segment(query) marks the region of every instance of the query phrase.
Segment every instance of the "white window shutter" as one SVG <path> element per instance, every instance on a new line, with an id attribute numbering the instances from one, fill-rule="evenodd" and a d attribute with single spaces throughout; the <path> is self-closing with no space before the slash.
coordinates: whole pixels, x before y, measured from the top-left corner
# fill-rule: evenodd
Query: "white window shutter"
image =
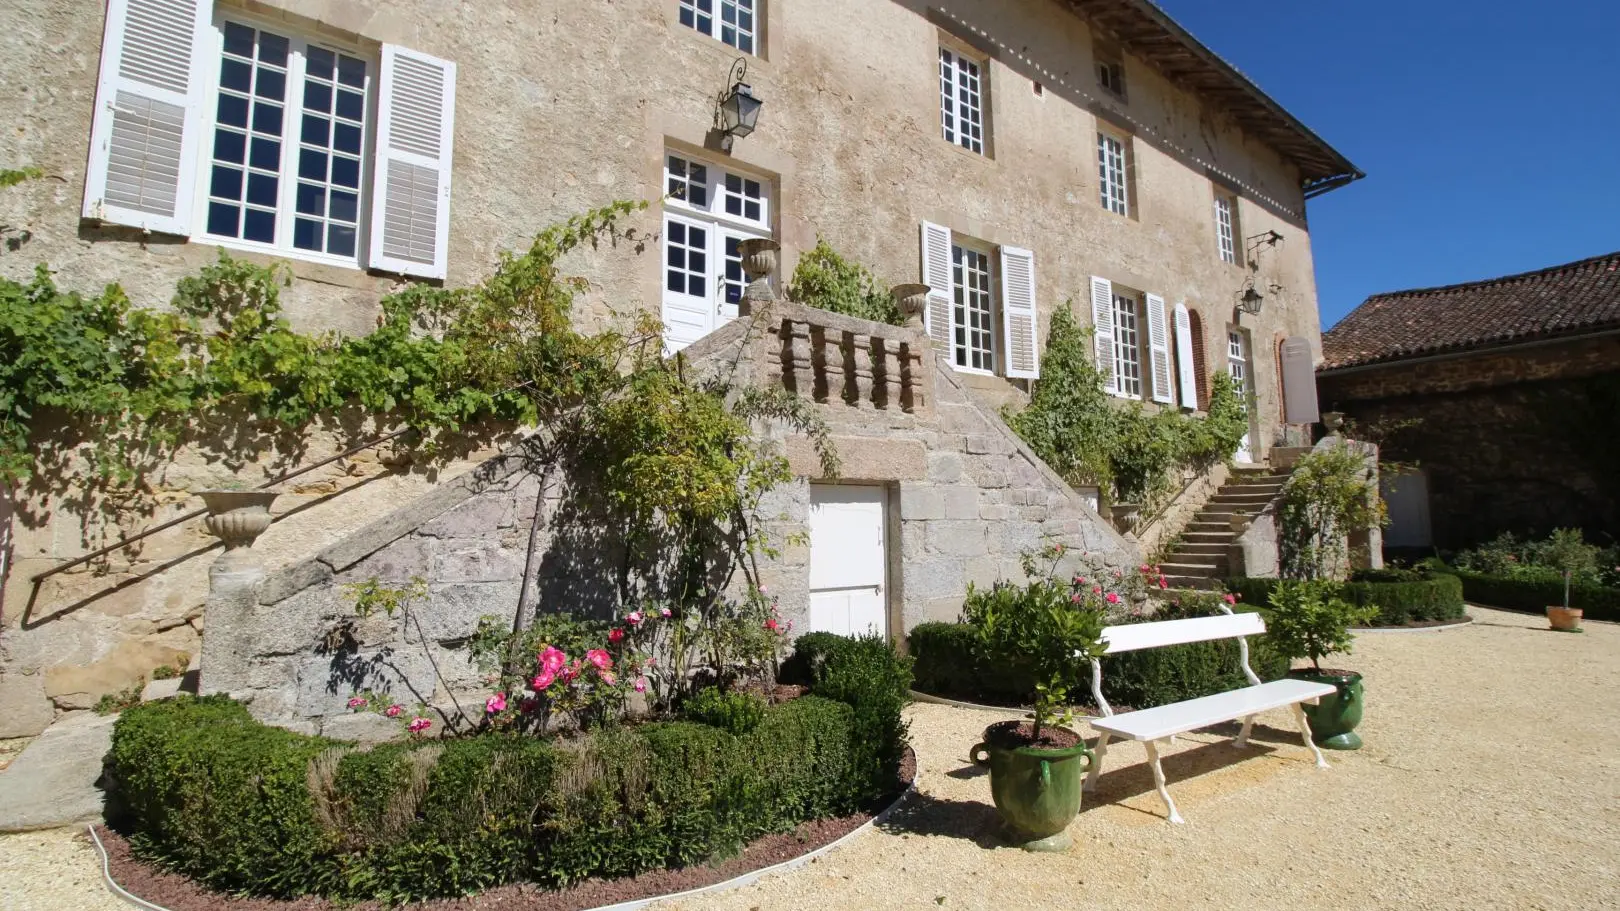
<path id="1" fill-rule="evenodd" d="M 1108 279 L 1092 276 L 1091 283 L 1092 309 L 1096 360 L 1098 368 L 1104 375 L 1104 387 L 1110 394 L 1119 395 L 1118 383 L 1114 373 L 1114 329 L 1112 284 Z"/>
<path id="2" fill-rule="evenodd" d="M 1007 350 L 1006 377 L 1034 379 L 1039 378 L 1036 293 L 1033 253 L 1025 249 L 1005 246 L 1001 248 L 1002 304 Z"/>
<path id="3" fill-rule="evenodd" d="M 445 279 L 447 266 L 456 64 L 395 45 L 385 44 L 382 51 L 378 122 L 370 223 L 369 268 L 425 278 Z"/>
<path id="4" fill-rule="evenodd" d="M 948 228 L 923 221 L 921 225 L 921 281 L 929 286 L 925 316 L 926 331 L 937 346 L 948 353 L 950 349 L 952 330 L 951 315 L 953 296 L 952 263 L 952 234 Z"/>
<path id="5" fill-rule="evenodd" d="M 1174 326 L 1176 349 L 1177 370 L 1179 381 L 1179 396 L 1182 409 L 1197 410 L 1197 380 L 1192 351 L 1192 339 L 1189 312 L 1184 303 L 1178 303 L 1174 309 Z"/>
<path id="6" fill-rule="evenodd" d="M 202 85 L 207 68 L 200 65 L 203 34 L 211 27 L 212 0 L 109 0 L 94 112 L 82 215 L 87 218 L 169 234 L 190 235 L 202 126 Z"/>
<path id="7" fill-rule="evenodd" d="M 1282 364 L 1281 371 L 1284 388 L 1285 419 L 1287 423 L 1314 423 L 1320 419 L 1318 404 L 1315 371 L 1310 343 L 1303 337 L 1296 336 L 1285 339 L 1280 346 Z"/>
<path id="8" fill-rule="evenodd" d="M 1152 385 L 1151 397 L 1154 402 L 1170 404 L 1175 400 L 1172 379 L 1165 301 L 1161 296 L 1149 293 L 1146 297 Z"/>

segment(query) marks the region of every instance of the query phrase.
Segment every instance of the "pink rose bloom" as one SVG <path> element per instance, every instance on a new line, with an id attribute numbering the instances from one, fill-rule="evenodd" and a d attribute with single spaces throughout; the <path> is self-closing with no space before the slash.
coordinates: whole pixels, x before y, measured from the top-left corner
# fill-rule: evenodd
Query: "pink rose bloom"
<path id="1" fill-rule="evenodd" d="M 1082 601 L 1082 596 L 1076 592 L 1075 594 L 1071 595 L 1071 603 L 1078 603 Z"/>
<path id="2" fill-rule="evenodd" d="M 648 657 L 645 663 L 647 667 L 654 667 L 656 664 L 656 659 L 653 657 Z"/>
<path id="3" fill-rule="evenodd" d="M 540 663 L 542 668 L 555 674 L 567 663 L 567 658 L 565 653 L 553 646 L 548 646 L 539 656 Z"/>
<path id="4" fill-rule="evenodd" d="M 1234 594 L 1228 594 L 1224 596 L 1224 600 L 1228 605 L 1232 605 L 1236 603 L 1237 599 Z"/>
<path id="5" fill-rule="evenodd" d="M 537 691 L 543 691 L 548 688 L 556 679 L 557 673 L 549 668 L 543 668 L 539 674 L 531 681 L 532 688 Z"/>
<path id="6" fill-rule="evenodd" d="M 503 711 L 508 707 L 504 693 L 498 693 L 486 700 L 486 713 L 491 714 L 497 713 Z"/>
<path id="7" fill-rule="evenodd" d="M 790 632 L 793 628 L 793 623 L 790 619 L 786 625 L 786 630 Z"/>
<path id="8" fill-rule="evenodd" d="M 610 644 L 616 644 L 622 641 L 626 635 L 622 628 L 615 628 L 610 631 L 608 638 Z"/>
<path id="9" fill-rule="evenodd" d="M 611 686 L 616 683 L 616 676 L 610 671 L 602 670 L 598 672 L 600 680 L 606 685 Z"/>
<path id="10" fill-rule="evenodd" d="M 606 670 L 611 667 L 612 661 L 606 650 L 594 649 L 586 653 L 586 661 L 595 667 L 599 670 Z"/>
<path id="11" fill-rule="evenodd" d="M 1119 596 L 1113 592 L 1108 592 L 1105 599 L 1110 604 L 1117 604 L 1120 600 Z"/>
<path id="12" fill-rule="evenodd" d="M 627 622 L 633 625 L 638 625 L 643 621 L 644 617 L 641 611 L 634 611 L 627 615 Z"/>
<path id="13" fill-rule="evenodd" d="M 418 717 L 409 722 L 408 731 L 414 734 L 428 729 L 432 723 L 428 718 Z"/>
<path id="14" fill-rule="evenodd" d="M 1168 588 L 1167 579 L 1164 575 L 1160 575 L 1158 582 L 1158 584 L 1161 590 L 1164 590 Z"/>
<path id="15" fill-rule="evenodd" d="M 392 704 L 384 712 L 385 716 L 392 718 L 396 717 L 401 714 L 404 706 L 397 704 Z"/>
<path id="16" fill-rule="evenodd" d="M 647 680 L 643 677 L 636 680 L 633 685 L 634 692 L 643 693 L 646 691 L 648 685 Z"/>
<path id="17" fill-rule="evenodd" d="M 672 611 L 669 607 L 665 607 L 660 609 L 660 616 L 664 618 L 670 618 L 672 615 Z"/>
<path id="18" fill-rule="evenodd" d="M 1148 564 L 1144 564 L 1139 567 L 1139 571 L 1144 574 L 1147 574 L 1151 572 L 1151 568 Z"/>
<path id="19" fill-rule="evenodd" d="M 1094 586 L 1092 589 L 1093 594 L 1101 594 L 1103 589 L 1099 586 Z"/>
<path id="20" fill-rule="evenodd" d="M 1055 545 L 1055 552 L 1058 554 L 1062 554 L 1065 548 L 1063 544 L 1060 543 Z"/>
<path id="21" fill-rule="evenodd" d="M 363 697 L 356 696 L 347 701 L 347 707 L 351 709 L 357 708 L 367 704 L 367 700 Z"/>
<path id="22" fill-rule="evenodd" d="M 561 670 L 559 676 L 565 683 L 570 682 L 577 678 L 581 672 L 583 665 L 578 658 L 571 665 L 566 667 Z"/>
<path id="23" fill-rule="evenodd" d="M 1074 580 L 1074 584 L 1079 585 L 1083 585 L 1087 583 L 1087 578 L 1083 576 L 1076 576 Z"/>
<path id="24" fill-rule="evenodd" d="M 774 618 L 767 619 L 764 624 L 764 628 L 769 631 L 774 633 L 779 631 L 779 625 L 776 619 Z"/>

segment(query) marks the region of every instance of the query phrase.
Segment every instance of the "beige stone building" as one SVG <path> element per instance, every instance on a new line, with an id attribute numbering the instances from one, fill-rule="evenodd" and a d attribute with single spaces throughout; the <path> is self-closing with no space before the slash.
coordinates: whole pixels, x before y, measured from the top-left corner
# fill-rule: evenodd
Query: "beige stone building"
<path id="1" fill-rule="evenodd" d="M 375 324 L 380 296 L 404 278 L 470 284 L 549 222 L 617 198 L 654 200 L 631 241 L 581 257 L 576 267 L 593 285 L 582 319 L 599 323 L 629 306 L 658 309 L 673 349 L 695 343 L 734 317 L 743 285 L 735 243 L 756 236 L 780 241 L 784 275 L 819 236 L 887 281 L 931 284 L 927 331 L 956 388 L 989 410 L 1027 391 L 1053 310 L 1067 306 L 1098 329 L 1099 354 L 1120 397 L 1196 411 L 1214 369 L 1241 373 L 1254 395 L 1247 459 L 1261 462 L 1284 430 L 1281 343 L 1296 338 L 1319 361 L 1321 343 L 1305 200 L 1361 176 L 1352 164 L 1147 0 L 937 0 L 624 0 L 614 3 L 430 3 L 423 0 L 18 0 L 0 41 L 3 98 L 13 123 L 0 142 L 0 164 L 42 168 L 49 176 L 0 195 L 0 222 L 28 232 L 18 249 L 0 256 L 0 274 L 20 280 L 44 261 L 66 288 L 89 291 L 119 281 L 137 304 L 164 307 L 177 280 L 226 250 L 257 262 L 288 261 L 297 280 L 284 297 L 298 327 L 361 334 Z M 61 498 L 19 491 L 0 641 L 0 737 L 29 733 L 181 652 L 196 655 L 210 541 L 194 521 L 36 581 L 93 548 L 195 506 L 189 495 L 234 470 L 186 456 L 153 480 L 158 506 L 118 528 L 97 527 Z M 260 548 L 271 566 L 295 565 L 431 488 L 445 475 L 388 464 L 367 451 L 290 482 Z M 718 129 L 717 101 L 739 77 L 764 104 L 751 134 L 725 137 Z M 250 465 L 240 473 L 260 481 L 290 466 Z M 894 486 L 894 509 L 905 512 L 904 479 L 871 477 Z M 931 603 L 960 598 L 955 578 Z M 319 441 L 304 463 L 342 447 Z"/>

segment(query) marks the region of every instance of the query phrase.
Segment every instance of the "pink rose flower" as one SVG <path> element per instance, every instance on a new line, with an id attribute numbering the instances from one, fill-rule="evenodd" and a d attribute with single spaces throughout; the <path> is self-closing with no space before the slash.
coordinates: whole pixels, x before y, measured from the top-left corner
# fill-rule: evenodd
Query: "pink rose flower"
<path id="1" fill-rule="evenodd" d="M 573 664 L 562 669 L 559 675 L 565 683 L 571 682 L 578 677 L 583 666 L 577 658 Z"/>
<path id="2" fill-rule="evenodd" d="M 1167 579 L 1164 575 L 1160 575 L 1158 580 L 1158 584 L 1161 590 L 1164 590 L 1168 588 Z"/>
<path id="3" fill-rule="evenodd" d="M 612 666 L 612 662 L 611 658 L 605 650 L 597 649 L 593 649 L 586 653 L 586 661 L 595 667 L 599 670 L 606 670 Z"/>
<path id="4" fill-rule="evenodd" d="M 672 610 L 667 607 L 663 607 L 660 611 L 660 616 L 663 618 L 670 618 L 672 615 Z"/>
<path id="5" fill-rule="evenodd" d="M 648 657 L 645 663 L 647 667 L 654 667 L 656 664 L 656 659 L 653 657 Z"/>
<path id="6" fill-rule="evenodd" d="M 1151 572 L 1151 568 L 1148 564 L 1144 564 L 1139 567 L 1139 571 L 1144 574 L 1147 574 Z"/>
<path id="7" fill-rule="evenodd" d="M 1119 596 L 1113 592 L 1108 592 L 1105 599 L 1110 604 L 1117 604 L 1120 600 Z"/>
<path id="8" fill-rule="evenodd" d="M 506 698 L 504 693 L 498 693 L 486 700 L 486 714 L 493 714 L 506 710 L 507 706 Z"/>
<path id="9" fill-rule="evenodd" d="M 548 646 L 539 656 L 541 667 L 555 674 L 567 663 L 567 657 L 565 653 L 553 646 Z"/>
<path id="10" fill-rule="evenodd" d="M 403 706 L 398 704 L 394 704 L 387 707 L 384 713 L 386 717 L 393 718 L 401 714 Z"/>
<path id="11" fill-rule="evenodd" d="M 556 679 L 557 672 L 549 668 L 543 668 L 539 674 L 531 681 L 532 688 L 538 692 L 549 688 Z"/>
<path id="12" fill-rule="evenodd" d="M 1233 594 L 1226 594 L 1224 597 L 1224 601 L 1229 605 L 1235 604 L 1237 600 L 1236 596 Z"/>
<path id="13" fill-rule="evenodd" d="M 626 620 L 632 625 L 638 625 L 643 621 L 644 617 L 641 611 L 634 611 L 627 615 Z"/>
<path id="14" fill-rule="evenodd" d="M 1059 543 L 1060 544 L 1056 544 L 1054 549 L 1056 554 L 1060 555 L 1064 552 L 1065 548 L 1063 544 Z"/>
<path id="15" fill-rule="evenodd" d="M 1083 585 L 1087 583 L 1087 578 L 1083 576 L 1076 576 L 1074 580 L 1074 584 L 1079 585 Z"/>
<path id="16" fill-rule="evenodd" d="M 775 633 L 779 631 L 779 625 L 775 617 L 765 620 L 764 628 L 769 631 Z"/>
<path id="17" fill-rule="evenodd" d="M 1093 594 L 1101 594 L 1103 589 L 1099 586 L 1095 586 L 1091 589 Z"/>
<path id="18" fill-rule="evenodd" d="M 350 709 L 358 708 L 367 704 L 367 698 L 357 696 L 347 700 L 347 707 Z"/>
<path id="19" fill-rule="evenodd" d="M 648 684 L 646 679 L 643 677 L 638 679 L 634 682 L 633 687 L 634 691 L 638 693 L 644 693 L 647 689 Z"/>
<path id="20" fill-rule="evenodd" d="M 1071 603 L 1078 603 L 1082 601 L 1082 596 L 1078 593 L 1074 593 L 1076 594 L 1071 595 Z"/>
<path id="21" fill-rule="evenodd" d="M 409 723 L 407 728 L 410 733 L 419 733 L 431 727 L 432 723 L 429 719 L 421 717 L 416 717 Z"/>
<path id="22" fill-rule="evenodd" d="M 616 681 L 616 677 L 611 671 L 601 670 L 599 673 L 599 677 L 602 682 L 609 686 L 615 685 Z"/>
<path id="23" fill-rule="evenodd" d="M 616 627 L 610 631 L 608 638 L 610 644 L 616 644 L 622 641 L 626 635 L 623 629 Z"/>

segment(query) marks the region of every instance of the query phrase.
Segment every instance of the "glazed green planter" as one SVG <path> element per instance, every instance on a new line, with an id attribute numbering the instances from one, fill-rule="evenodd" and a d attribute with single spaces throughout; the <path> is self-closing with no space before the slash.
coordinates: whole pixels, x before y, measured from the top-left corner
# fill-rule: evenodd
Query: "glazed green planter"
<path id="1" fill-rule="evenodd" d="M 1364 703 L 1364 693 L 1361 674 L 1352 672 L 1347 674 L 1319 673 L 1310 669 L 1293 669 L 1287 675 L 1293 678 L 1336 685 L 1338 691 L 1334 694 L 1322 697 L 1316 705 L 1306 703 L 1302 707 L 1310 726 L 1313 741 L 1322 748 L 1340 750 L 1354 750 L 1362 747 L 1362 739 L 1353 731 L 1362 720 Z"/>
<path id="2" fill-rule="evenodd" d="M 993 800 L 1016 843 L 1028 851 L 1063 851 L 1073 843 L 1066 829 L 1081 806 L 1083 778 L 1094 758 L 1083 742 L 1072 747 L 1057 749 L 1026 747 L 1009 748 L 993 745 L 995 724 L 985 730 L 985 741 L 975 746 L 970 755 L 975 763 L 989 768 Z"/>

